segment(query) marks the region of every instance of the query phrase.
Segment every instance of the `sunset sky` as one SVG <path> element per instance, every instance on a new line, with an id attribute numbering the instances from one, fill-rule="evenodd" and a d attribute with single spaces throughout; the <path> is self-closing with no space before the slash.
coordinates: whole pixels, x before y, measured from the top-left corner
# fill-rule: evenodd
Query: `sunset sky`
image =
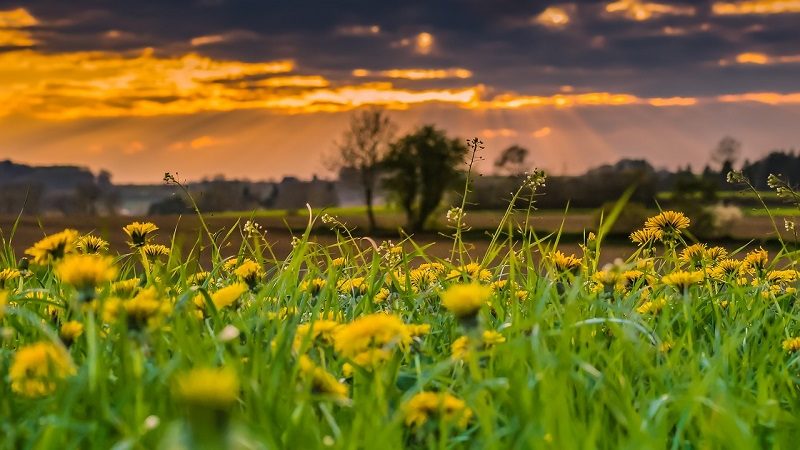
<path id="1" fill-rule="evenodd" d="M 115 182 L 158 182 L 167 170 L 189 180 L 217 174 L 254 179 L 278 178 L 285 174 L 330 176 L 321 162 L 356 107 L 385 106 L 404 132 L 424 123 L 434 123 L 461 138 L 477 136 L 485 140 L 487 161 L 509 144 L 518 143 L 531 149 L 534 163 L 555 173 L 575 173 L 597 164 L 628 157 L 647 158 L 657 166 L 704 165 L 714 144 L 726 134 L 743 141 L 745 157 L 755 158 L 774 148 L 800 148 L 800 0 L 766 1 L 577 1 L 569 2 L 458 0 L 352 1 L 140 0 L 136 1 L 58 0 L 11 2 L 0 0 L 0 158 L 35 164 L 69 163 L 113 171 Z"/>

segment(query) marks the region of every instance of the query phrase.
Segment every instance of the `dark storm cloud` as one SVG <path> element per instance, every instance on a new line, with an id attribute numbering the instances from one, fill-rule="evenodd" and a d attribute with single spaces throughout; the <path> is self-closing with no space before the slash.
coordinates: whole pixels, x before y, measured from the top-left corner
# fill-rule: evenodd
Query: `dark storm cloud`
<path id="1" fill-rule="evenodd" d="M 23 6 L 43 22 L 35 30 L 40 50 L 52 52 L 96 49 L 122 51 L 151 47 L 166 55 L 194 51 L 214 57 L 250 61 L 289 58 L 296 60 L 299 71 L 320 74 L 333 79 L 347 78 L 355 67 L 373 70 L 415 67 L 432 68 L 463 67 L 473 71 L 472 82 L 484 83 L 492 90 L 547 94 L 566 84 L 581 90 L 625 91 L 644 96 L 692 95 L 703 96 L 749 91 L 795 91 L 800 74 L 800 63 L 724 68 L 719 61 L 734 60 L 739 53 L 756 52 L 776 56 L 800 54 L 796 30 L 800 14 L 713 16 L 710 1 L 656 1 L 682 11 L 694 7 L 693 14 L 662 14 L 639 21 L 604 10 L 609 2 L 591 1 L 555 2 L 508 0 L 444 0 L 368 1 L 142 0 L 133 2 L 90 0 L 29 0 L 8 6 Z M 532 20 L 549 6 L 560 6 L 569 12 L 569 24 L 561 28 L 547 28 Z M 414 37 L 424 31 L 434 36 L 434 49 L 425 55 L 414 51 Z M 379 32 L 369 32 L 372 25 L 380 27 Z"/>

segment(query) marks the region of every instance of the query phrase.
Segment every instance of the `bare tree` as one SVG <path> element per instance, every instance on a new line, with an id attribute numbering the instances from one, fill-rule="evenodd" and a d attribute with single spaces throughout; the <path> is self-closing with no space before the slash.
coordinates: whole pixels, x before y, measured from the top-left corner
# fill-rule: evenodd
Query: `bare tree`
<path id="1" fill-rule="evenodd" d="M 374 199 L 381 163 L 387 153 L 395 132 L 396 128 L 387 114 L 381 109 L 373 108 L 354 113 L 351 117 L 349 127 L 344 133 L 340 141 L 336 142 L 336 155 L 331 164 L 333 168 L 353 168 L 358 172 L 359 182 L 363 190 L 369 225 L 369 231 L 374 231 L 376 224 L 373 208 Z"/>
<path id="2" fill-rule="evenodd" d="M 733 166 L 738 159 L 740 154 L 742 145 L 740 141 L 730 136 L 724 136 L 719 142 L 715 148 L 711 151 L 711 161 L 723 169 L 729 166 Z"/>

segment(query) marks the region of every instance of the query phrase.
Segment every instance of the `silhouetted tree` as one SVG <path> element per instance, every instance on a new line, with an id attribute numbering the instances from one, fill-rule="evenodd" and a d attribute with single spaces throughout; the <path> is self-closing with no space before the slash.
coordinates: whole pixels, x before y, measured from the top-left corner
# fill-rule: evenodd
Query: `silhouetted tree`
<path id="1" fill-rule="evenodd" d="M 377 225 L 373 209 L 374 197 L 380 169 L 380 165 L 388 150 L 396 128 L 387 114 L 381 109 L 374 108 L 355 113 L 351 118 L 349 127 L 343 135 L 341 141 L 336 143 L 337 154 L 333 160 L 329 162 L 332 169 L 340 169 L 344 167 L 351 167 L 357 170 L 364 197 L 368 217 L 369 231 L 373 231 Z"/>
<path id="2" fill-rule="evenodd" d="M 388 176 L 385 182 L 386 188 L 393 193 L 405 212 L 408 226 L 413 231 L 422 231 L 429 217 L 439 205 L 447 189 L 460 179 L 460 168 L 468 151 L 462 140 L 448 138 L 445 133 L 431 125 L 426 125 L 401 138 L 392 145 L 385 161 Z"/>
<path id="3" fill-rule="evenodd" d="M 505 149 L 497 158 L 494 162 L 494 166 L 497 173 L 513 176 L 522 174 L 527 169 L 527 159 L 530 153 L 528 149 L 515 144 Z"/>

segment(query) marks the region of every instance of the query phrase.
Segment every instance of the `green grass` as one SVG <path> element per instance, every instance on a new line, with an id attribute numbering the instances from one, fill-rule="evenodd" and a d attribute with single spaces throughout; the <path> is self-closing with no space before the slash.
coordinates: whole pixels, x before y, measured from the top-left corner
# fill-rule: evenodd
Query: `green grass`
<path id="1" fill-rule="evenodd" d="M 774 254 L 763 268 L 754 252 L 738 276 L 718 279 L 711 275 L 719 264 L 706 253 L 694 263 L 680 257 L 684 236 L 638 249 L 614 267 L 599 267 L 603 239 L 624 203 L 618 203 L 570 272 L 555 265 L 560 232 L 545 237 L 508 227 L 510 222 L 526 223 L 527 210 L 499 214 L 497 230 L 485 252 L 473 255 L 465 242 L 454 242 L 451 258 L 435 260 L 443 271 L 419 269 L 432 259 L 409 238 L 398 253 L 359 238 L 335 223 L 329 225 L 339 234 L 336 244 L 323 246 L 309 240 L 310 228 L 300 237 L 286 259 L 273 258 L 266 238 L 258 233 L 247 235 L 238 249 L 225 245 L 232 233 L 246 233 L 239 227 L 201 235 L 188 255 L 173 246 L 169 257 L 146 261 L 139 251 L 114 256 L 115 280 L 136 279 L 136 292 L 115 294 L 109 282 L 100 283 L 91 302 L 81 302 L 76 289 L 53 274 L 60 263 L 33 265 L 22 277 L 6 282 L 0 360 L 0 447 L 45 449 L 256 448 L 274 449 L 449 448 L 492 449 L 795 448 L 800 434 L 799 357 L 781 348 L 785 339 L 800 335 L 795 272 L 767 275 L 775 268 L 794 267 L 798 255 L 787 251 Z M 429 325 L 429 331 L 408 340 L 382 337 L 387 328 L 372 330 L 379 362 L 359 364 L 344 350 L 357 342 L 334 332 L 331 338 L 297 338 L 297 329 L 334 320 L 344 327 L 375 313 L 390 313 L 406 324 Z M 67 352 L 76 371 L 71 376 L 46 378 L 54 383 L 48 394 L 31 398 L 13 387 L 12 367 L 25 346 L 46 341 Z M 435 407 L 425 425 L 416 428 L 406 425 L 407 403 L 421 391 L 445 392 L 463 401 L 472 414 L 465 427 L 445 419 Z M 441 304 L 440 294 L 453 285 L 472 282 L 494 286 L 491 296 L 483 300 L 475 320 L 459 320 Z M 203 367 L 225 367 L 239 387 L 195 379 L 206 393 L 195 398 L 178 392 L 175 381 Z M 263 271 L 249 281 L 251 288 L 230 304 L 214 303 L 221 288 L 244 281 L 233 270 L 249 258 Z M 301 354 L 348 389 L 345 398 L 328 395 L 331 385 L 318 382 L 300 365 Z M 662 277 L 681 270 L 698 271 L 699 280 L 683 290 Z M 84 333 L 68 346 L 57 335 L 66 321 L 83 323 Z M 15 267 L 20 256 L 15 254 L 4 229 L 0 268 Z M 150 294 L 160 305 L 142 319 L 131 306 Z M 452 344 L 466 336 L 468 354 L 453 358 Z M 643 273 L 630 283 L 615 282 L 624 272 L 641 269 Z M 489 330 L 499 333 L 505 341 L 485 344 L 482 335 Z M 663 308 L 652 313 L 639 309 L 647 301 L 663 302 Z M 199 267 L 199 251 L 213 253 L 211 266 Z M 325 280 L 318 293 L 303 287 L 302 281 Z M 211 273 L 198 285 L 188 278 L 202 269 Z M 466 263 L 478 263 L 486 272 L 458 270 Z M 171 246 L 169 234 L 150 239 Z M 745 260 L 746 249 L 730 257 Z"/>

